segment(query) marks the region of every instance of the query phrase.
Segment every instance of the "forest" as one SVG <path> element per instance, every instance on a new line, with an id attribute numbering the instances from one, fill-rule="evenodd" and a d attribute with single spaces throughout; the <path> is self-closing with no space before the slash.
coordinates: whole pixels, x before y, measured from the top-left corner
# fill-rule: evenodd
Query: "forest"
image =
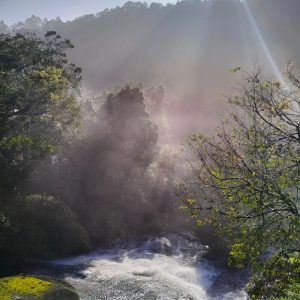
<path id="1" fill-rule="evenodd" d="M 300 1 L 258 0 L 245 1 L 229 0 L 186 0 L 170 4 L 132 2 L 91 15 L 85 15 L 69 21 L 43 19 L 36 16 L 10 26 L 0 21 L 0 277 L 0 298 L 7 300 L 18 299 L 19 287 L 9 286 L 6 277 L 30 274 L 43 286 L 44 275 L 62 279 L 77 289 L 81 299 L 282 299 L 300 299 L 300 204 L 299 200 L 300 168 L 300 122 L 299 23 Z M 204 271 L 214 278 L 208 289 L 197 276 Z M 111 273 L 117 261 L 128 274 Z M 74 299 L 62 294 L 56 294 L 53 299 Z M 80 258 L 80 263 L 69 263 L 70 256 Z M 63 266 L 63 270 L 54 269 L 52 262 Z M 148 284 L 147 277 L 157 282 L 157 286 Z M 61 284 L 56 278 L 50 284 Z M 89 262 L 81 261 L 87 254 Z M 169 267 L 173 278 L 167 277 Z M 171 265 L 179 267 L 173 272 Z"/>

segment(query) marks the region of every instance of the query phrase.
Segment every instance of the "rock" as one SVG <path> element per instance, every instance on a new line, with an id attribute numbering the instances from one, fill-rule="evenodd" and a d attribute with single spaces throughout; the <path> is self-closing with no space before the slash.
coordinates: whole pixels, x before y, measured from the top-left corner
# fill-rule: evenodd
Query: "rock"
<path id="1" fill-rule="evenodd" d="M 168 239 L 163 237 L 164 238 L 154 238 L 150 239 L 147 243 L 147 247 L 151 252 L 155 253 L 159 253 L 167 255 L 172 255 L 172 247 L 171 243 Z"/>
<path id="2" fill-rule="evenodd" d="M 59 300 L 79 300 L 79 296 L 71 285 L 62 280 L 60 280 L 45 276 L 15 276 L 13 277 L 0 278 L 0 299 L 3 300 Z"/>

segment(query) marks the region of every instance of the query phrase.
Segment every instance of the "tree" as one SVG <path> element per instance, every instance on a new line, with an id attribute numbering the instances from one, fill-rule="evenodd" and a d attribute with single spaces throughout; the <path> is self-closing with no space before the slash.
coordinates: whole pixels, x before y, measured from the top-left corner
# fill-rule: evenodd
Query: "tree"
<path id="1" fill-rule="evenodd" d="M 162 107 L 156 103 L 163 101 L 162 89 L 160 87 L 157 92 L 153 89 L 146 100 L 141 85 L 127 85 L 112 92 L 88 100 L 82 106 L 82 115 L 84 115 L 83 130 L 55 159 L 55 164 L 41 168 L 34 175 L 39 189 L 33 191 L 38 194 L 44 192 L 64 200 L 76 214 L 81 224 L 87 229 L 94 244 L 99 245 L 129 236 L 152 233 L 171 228 L 177 230 L 179 225 L 183 225 L 186 218 L 180 218 L 173 192 L 174 180 L 179 168 L 179 164 L 174 164 L 177 155 L 168 147 L 161 148 L 158 142 L 158 127 L 149 114 L 146 101 L 153 101 L 155 106 Z M 155 116 L 159 116 L 159 111 L 155 109 Z M 163 139 L 165 144 L 167 139 L 164 134 Z"/>
<path id="2" fill-rule="evenodd" d="M 106 95 L 101 98 L 98 97 L 82 105 L 82 114 L 85 116 L 81 132 L 72 141 L 55 159 L 55 164 L 40 168 L 34 176 L 37 188 L 32 191 L 36 194 L 45 192 L 58 198 L 63 199 L 77 215 L 80 222 L 88 231 L 93 242 L 98 245 L 141 230 L 140 222 L 145 214 L 154 215 L 151 201 L 147 195 L 147 189 L 151 185 L 147 173 L 148 168 L 155 158 L 158 152 L 157 137 L 158 139 L 157 127 L 151 120 L 146 110 L 145 99 L 139 86 L 128 85 Z"/>
<path id="3" fill-rule="evenodd" d="M 8 31 L 9 27 L 5 24 L 3 20 L 1 21 L 0 22 L 0 33 L 6 33 Z"/>
<path id="4" fill-rule="evenodd" d="M 76 217 L 69 207 L 60 201 L 51 196 L 39 194 L 39 195 L 22 196 L 18 201 L 14 201 L 14 205 L 9 207 L 8 216 L 8 220 L 9 224 L 4 228 L 5 233 L 0 236 L 1 245 L 0 250 L 1 258 L 6 258 L 8 262 L 35 259 L 46 259 L 79 254 L 89 250 L 89 241 L 87 233 L 82 226 L 78 224 Z"/>
<path id="5" fill-rule="evenodd" d="M 60 142 L 66 129 L 78 119 L 79 107 L 76 101 L 76 95 L 80 78 L 80 68 L 67 63 L 65 50 L 74 46 L 68 40 L 64 40 L 54 32 L 48 32 L 43 40 L 32 34 L 18 34 L 14 35 L 4 34 L 0 35 L 0 171 L 0 191 L 2 195 L 16 191 L 20 182 L 25 178 L 35 165 L 38 160 L 45 157 L 54 152 L 55 148 Z"/>
<path id="6" fill-rule="evenodd" d="M 197 200 L 183 193 L 184 208 L 190 212 L 199 225 L 209 224 L 215 227 L 218 232 L 226 235 L 231 249 L 230 262 L 239 267 L 249 265 L 256 271 L 255 276 L 249 291 L 253 299 L 269 299 L 273 296 L 282 296 L 291 283 L 277 272 L 275 262 L 279 261 L 288 268 L 292 268 L 291 261 L 298 262 L 300 223 L 299 203 L 300 163 L 300 121 L 299 96 L 300 82 L 293 71 L 290 63 L 287 68 L 287 76 L 289 80 L 289 86 L 283 85 L 277 81 L 270 81 L 265 79 L 260 69 L 246 76 L 244 85 L 237 96 L 228 98 L 233 107 L 232 112 L 224 120 L 215 137 L 209 137 L 202 135 L 194 135 L 190 137 L 189 144 L 197 156 L 197 160 L 192 166 L 193 174 L 196 178 L 201 199 Z M 268 270 L 270 281 L 263 284 L 258 284 Z M 279 280 L 281 289 L 275 287 Z M 297 269 L 299 264 L 294 264 Z"/>
<path id="7" fill-rule="evenodd" d="M 50 163 L 54 160 L 58 147 L 65 141 L 66 133 L 77 125 L 79 114 L 79 106 L 76 99 L 81 77 L 81 70 L 73 64 L 68 64 L 65 53 L 67 49 L 73 47 L 69 40 L 62 39 L 59 35 L 52 31 L 47 33 L 44 38 L 39 38 L 33 34 L 0 34 L 0 41 L 0 257 L 5 259 L 8 257 L 16 259 L 40 256 L 48 256 L 51 251 L 55 254 L 65 254 L 62 249 L 58 249 L 57 243 L 49 244 L 50 230 L 49 222 L 58 228 L 58 220 L 65 220 L 60 224 L 61 230 L 59 236 L 68 233 L 78 237 L 77 249 L 86 249 L 86 238 L 83 228 L 76 223 L 76 219 L 64 204 L 46 195 L 36 195 L 31 197 L 24 187 L 24 183 L 42 161 L 48 160 Z M 45 207 L 57 213 L 44 213 Z M 61 245 L 67 243 L 67 239 L 63 238 Z M 43 214 L 43 220 L 39 219 L 39 214 Z M 47 250 L 40 248 L 43 243 Z M 55 229 L 55 234 L 59 232 Z"/>

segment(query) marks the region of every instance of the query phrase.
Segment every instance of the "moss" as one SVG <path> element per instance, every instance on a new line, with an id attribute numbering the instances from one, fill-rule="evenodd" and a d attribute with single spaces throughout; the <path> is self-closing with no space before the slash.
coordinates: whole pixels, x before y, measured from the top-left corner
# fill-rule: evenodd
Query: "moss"
<path id="1" fill-rule="evenodd" d="M 5 278 L 0 280 L 0 299 L 6 300 L 10 300 L 17 296 L 22 297 L 26 297 L 26 298 L 30 297 L 34 299 L 41 299 L 47 292 L 53 288 L 53 283 L 41 280 L 37 278 L 33 277 L 20 277 L 19 276 L 15 277 Z"/>
<path id="2" fill-rule="evenodd" d="M 12 300 L 16 299 L 29 300 L 58 300 L 56 299 L 65 300 L 78 300 L 79 298 L 77 294 L 71 285 L 63 281 L 44 276 L 17 276 L 13 277 L 9 277 L 0 279 L 0 300 Z"/>

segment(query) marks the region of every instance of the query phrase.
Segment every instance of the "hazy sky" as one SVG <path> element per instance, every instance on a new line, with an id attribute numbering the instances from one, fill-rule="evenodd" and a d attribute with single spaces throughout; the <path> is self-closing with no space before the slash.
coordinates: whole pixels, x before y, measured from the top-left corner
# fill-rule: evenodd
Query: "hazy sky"
<path id="1" fill-rule="evenodd" d="M 129 0 L 0 0 L 0 20 L 3 20 L 5 23 L 10 25 L 19 21 L 23 21 L 27 18 L 34 14 L 43 18 L 45 17 L 49 19 L 55 18 L 58 16 L 62 18 L 62 20 L 69 20 L 85 14 L 98 12 L 103 10 L 106 8 L 111 8 L 118 5 L 122 5 Z M 150 3 L 153 2 L 168 3 L 177 2 L 177 0 L 143 0 L 140 2 L 146 2 Z M 132 2 L 138 2 L 137 0 Z"/>

